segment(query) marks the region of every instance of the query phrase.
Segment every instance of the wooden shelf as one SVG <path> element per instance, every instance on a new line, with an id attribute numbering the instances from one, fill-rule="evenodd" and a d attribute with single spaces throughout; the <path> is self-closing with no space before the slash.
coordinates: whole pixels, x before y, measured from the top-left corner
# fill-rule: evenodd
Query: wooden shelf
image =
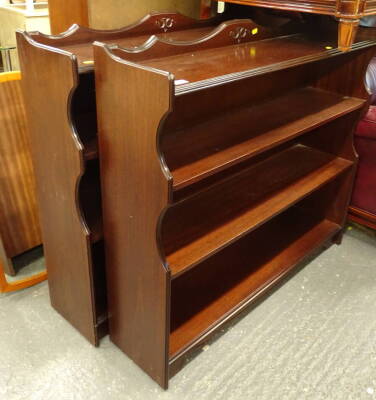
<path id="1" fill-rule="evenodd" d="M 204 336 L 207 332 L 212 331 L 236 312 L 241 311 L 248 303 L 278 280 L 292 268 L 340 230 L 340 226 L 325 219 L 321 219 L 317 216 L 307 215 L 295 207 L 286 212 L 201 265 L 172 283 L 171 313 L 170 358 L 173 358 Z"/>
<path id="2" fill-rule="evenodd" d="M 169 134 L 165 134 L 162 140 L 162 149 L 174 178 L 173 186 L 176 191 L 198 182 L 227 168 L 250 158 L 262 152 L 316 128 L 363 106 L 364 100 L 346 97 L 333 93 L 312 88 L 301 88 L 259 105 L 252 105 L 236 110 L 232 110 L 224 115 L 205 121 L 191 127 Z"/>
<path id="3" fill-rule="evenodd" d="M 227 80 L 251 70 L 253 76 L 264 68 L 273 65 L 277 68 L 286 68 L 286 61 L 292 66 L 292 60 L 296 60 L 296 64 L 301 64 L 304 60 L 311 61 L 325 57 L 329 57 L 334 53 L 339 52 L 336 48 L 335 40 L 326 40 L 317 36 L 308 38 L 306 34 L 294 34 L 256 42 L 244 43 L 212 49 L 201 48 L 192 50 L 186 53 L 150 59 L 140 60 L 143 65 L 172 73 L 176 80 L 183 80 L 188 82 L 176 87 L 176 94 L 181 94 L 197 87 L 194 83 L 202 82 L 204 87 L 206 87 L 205 81 L 216 80 L 222 81 L 221 77 Z M 332 50 L 327 50 L 329 46 Z"/>
<path id="4" fill-rule="evenodd" d="M 319 151 L 302 145 L 296 145 L 252 167 L 221 184 L 214 187 L 193 198 L 176 205 L 167 212 L 162 225 L 162 234 L 167 260 L 172 273 L 172 278 L 175 278 L 230 244 L 295 203 L 334 178 L 351 166 L 352 162 Z"/>

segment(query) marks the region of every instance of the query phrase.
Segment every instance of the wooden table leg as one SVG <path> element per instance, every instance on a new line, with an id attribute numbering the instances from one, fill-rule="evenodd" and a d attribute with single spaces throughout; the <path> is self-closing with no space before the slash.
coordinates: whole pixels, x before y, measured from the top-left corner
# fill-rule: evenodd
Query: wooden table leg
<path id="1" fill-rule="evenodd" d="M 338 45 L 339 49 L 343 51 L 349 51 L 354 41 L 359 24 L 360 20 L 358 19 L 349 19 L 341 18 L 339 22 Z"/>

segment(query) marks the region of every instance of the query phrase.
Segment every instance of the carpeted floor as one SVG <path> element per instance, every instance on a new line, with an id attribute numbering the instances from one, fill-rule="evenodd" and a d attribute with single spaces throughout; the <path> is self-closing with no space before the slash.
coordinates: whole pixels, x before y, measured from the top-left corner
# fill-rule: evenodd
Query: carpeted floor
<path id="1" fill-rule="evenodd" d="M 21 292 L 0 297 L 0 400 L 168 400 L 172 399 L 187 400 L 243 399 L 256 400 L 359 400 L 376 399 L 376 238 L 353 228 L 345 236 L 342 247 L 334 246 L 309 263 L 287 282 L 229 328 L 193 359 L 170 383 L 170 388 L 166 393 L 144 374 L 105 337 L 99 349 L 93 348 L 50 307 L 46 282 Z"/>

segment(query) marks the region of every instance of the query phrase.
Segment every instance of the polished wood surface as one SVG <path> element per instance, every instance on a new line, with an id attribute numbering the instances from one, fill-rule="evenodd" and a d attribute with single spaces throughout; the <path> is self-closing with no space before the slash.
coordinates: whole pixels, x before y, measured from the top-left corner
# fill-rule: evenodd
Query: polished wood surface
<path id="1" fill-rule="evenodd" d="M 213 85 L 212 78 L 218 83 L 225 82 L 230 74 L 233 79 L 239 77 L 243 78 L 245 72 L 251 70 L 250 74 L 262 73 L 269 65 L 275 68 L 284 68 L 287 62 L 290 66 L 331 57 L 339 51 L 334 48 L 334 42 L 329 38 L 320 39 L 312 36 L 308 37 L 304 34 L 297 34 L 264 41 L 238 44 L 234 46 L 221 47 L 220 49 L 206 49 L 199 45 L 192 45 L 190 58 L 184 54 L 172 55 L 168 57 L 149 59 L 142 60 L 142 54 L 138 54 L 138 59 L 143 65 L 162 70 L 169 70 L 173 73 L 176 80 L 185 81 L 177 86 L 176 93 L 198 88 L 207 83 L 208 87 Z M 172 54 L 177 46 L 170 45 Z M 120 56 L 120 52 L 115 53 Z M 198 82 L 202 82 L 199 87 Z"/>
<path id="2" fill-rule="evenodd" d="M 139 46 L 146 42 L 153 35 L 157 35 L 163 39 L 168 40 L 180 40 L 185 41 L 196 40 L 209 33 L 222 21 L 224 17 L 219 16 L 215 18 L 203 20 L 196 20 L 174 12 L 153 12 L 133 24 L 120 29 L 112 30 L 97 30 L 76 24 L 72 25 L 66 32 L 55 35 L 48 35 L 38 32 L 33 32 L 25 33 L 35 42 L 72 53 L 77 57 L 80 72 L 93 71 L 94 65 L 92 44 L 95 40 L 111 44 L 114 43 L 129 48 Z"/>
<path id="3" fill-rule="evenodd" d="M 113 60 L 107 61 L 107 55 L 98 46 L 95 50 L 95 59 L 98 66 L 96 72 L 96 86 L 99 110 L 98 121 L 102 131 L 115 132 L 132 132 L 132 135 L 112 135 L 108 137 L 99 136 L 104 218 L 108 223 L 105 228 L 106 258 L 107 265 L 119 267 L 109 269 L 107 274 L 108 284 L 111 291 L 109 295 L 109 323 L 112 340 L 137 363 L 143 365 L 146 372 L 162 386 L 166 386 L 168 380 L 167 365 L 168 342 L 164 334 L 168 328 L 168 314 L 169 274 L 167 266 L 161 259 L 155 237 L 159 223 L 159 218 L 168 201 L 171 178 L 163 169 L 163 165 L 156 151 L 155 145 L 157 138 L 159 124 L 171 107 L 170 101 L 173 88 L 172 76 L 167 73 L 158 73 L 141 67 L 137 68 L 125 61 L 121 63 Z M 116 301 L 117 293 L 123 291 L 123 282 L 127 282 L 127 302 Z M 122 113 L 113 113 L 112 98 L 122 99 Z M 147 340 L 140 340 L 141 332 L 151 332 Z M 105 114 L 114 114 L 114 118 L 104 118 Z M 142 296 L 147 292 L 152 296 Z M 112 192 L 113 196 L 105 195 Z"/>
<path id="4" fill-rule="evenodd" d="M 171 317 L 170 353 L 172 364 L 177 353 L 183 354 L 195 340 L 209 333 L 213 326 L 219 326 L 233 313 L 239 313 L 247 303 L 253 300 L 275 281 L 280 278 L 315 249 L 340 230 L 340 226 L 326 219 L 321 219 L 315 215 L 306 215 L 298 209 L 292 209 L 261 227 L 258 231 L 247 236 L 222 252 L 200 265 L 200 270 L 193 270 L 179 279 L 173 281 L 172 286 L 171 302 L 172 306 Z M 191 299 L 188 303 L 187 298 Z"/>
<path id="5" fill-rule="evenodd" d="M 161 147 L 173 175 L 173 184 L 174 190 L 178 190 L 206 178 L 234 165 L 242 162 L 260 153 L 294 138 L 299 135 L 363 106 L 365 101 L 359 99 L 340 96 L 334 93 L 310 88 L 302 88 L 288 93 L 258 105 L 251 104 L 187 127 L 183 130 L 174 131 L 165 135 L 162 139 Z M 247 124 L 249 120 L 261 121 L 251 136 Z M 232 132 L 231 136 L 225 134 L 229 128 Z M 308 107 L 312 111 L 307 114 Z M 273 112 L 278 109 L 277 113 Z"/>
<path id="6" fill-rule="evenodd" d="M 0 142 L 0 235 L 4 248 L 3 268 L 9 275 L 14 275 L 14 270 L 9 259 L 41 244 L 41 235 L 36 201 L 34 172 L 31 159 L 29 133 L 27 128 L 24 101 L 21 90 L 20 72 L 0 73 L 0 125 L 1 129 Z"/>
<path id="7" fill-rule="evenodd" d="M 67 0 L 63 1 L 59 0 L 48 0 L 49 15 L 51 32 L 55 34 L 66 31 L 72 24 L 77 23 L 87 27 L 89 23 L 88 0 Z"/>
<path id="8" fill-rule="evenodd" d="M 230 44 L 222 35 L 231 22 L 211 36 L 184 44 L 155 39 L 137 49 L 127 49 L 95 42 L 95 59 L 101 175 L 104 217 L 103 224 L 108 254 L 107 267 L 111 319 L 110 334 L 116 344 L 163 387 L 193 350 L 295 267 L 301 260 L 322 248 L 341 241 L 357 161 L 352 144 L 353 130 L 369 98 L 362 82 L 365 70 L 376 49 L 376 42 L 360 40 L 346 53 L 333 48 L 327 38 L 314 38 L 304 33 L 277 36 L 264 40 Z M 162 305 L 166 313 L 152 326 L 145 323 L 144 316 L 161 313 L 154 310 Z M 152 351 L 142 343 L 156 343 L 155 334 L 164 345 Z M 161 372 L 162 354 L 166 350 L 168 366 Z M 169 82 L 169 89 L 161 90 L 162 77 Z M 124 94 L 131 92 L 135 102 Z M 150 370 L 160 371 L 157 377 Z M 135 345 L 135 331 L 139 336 Z"/>
<path id="9" fill-rule="evenodd" d="M 100 337 L 107 333 L 107 309 L 104 247 L 97 138 L 96 105 L 93 65 L 92 42 L 96 40 L 114 41 L 119 40 L 125 43 L 141 44 L 152 34 L 170 35 L 177 39 L 181 33 L 184 38 L 196 38 L 218 25 L 218 19 L 199 21 L 174 13 L 152 13 L 131 26 L 111 31 L 99 31 L 77 26 L 58 36 L 50 36 L 35 32 L 18 32 L 19 53 L 24 80 L 24 88 L 31 128 L 31 132 L 37 179 L 38 192 L 45 243 L 46 262 L 49 273 L 49 286 L 53 306 L 94 345 L 98 345 Z"/>
<path id="10" fill-rule="evenodd" d="M 295 145 L 244 171 L 204 192 L 191 200 L 183 202 L 169 209 L 165 215 L 162 233 L 164 247 L 173 278 L 185 272 L 253 230 L 263 223 L 333 179 L 352 165 L 350 161 L 339 158 L 299 145 Z M 252 190 L 247 189 L 247 182 L 252 182 Z M 294 165 L 290 165 L 290 160 L 294 160 Z M 204 214 L 206 219 L 201 219 Z"/>
<path id="11" fill-rule="evenodd" d="M 102 316 L 96 315 L 95 300 L 91 294 L 93 283 L 90 246 L 90 231 L 83 218 L 80 204 L 79 191 L 81 178 L 85 172 L 85 163 L 83 153 L 83 146 L 73 127 L 69 115 L 70 99 L 79 81 L 75 59 L 70 54 L 62 52 L 50 52 L 30 44 L 25 36 L 18 34 L 18 48 L 21 64 L 23 89 L 25 98 L 32 143 L 33 160 L 36 174 L 38 201 L 44 242 L 45 259 L 49 277 L 50 296 L 52 305 L 86 337 L 94 344 L 98 344 L 97 323 Z M 39 91 L 35 85 L 43 76 L 43 86 L 38 84 Z"/>
<path id="12" fill-rule="evenodd" d="M 356 0 L 351 1 L 343 0 L 289 0 L 288 2 L 281 0 L 223 0 L 228 3 L 269 8 L 298 12 L 319 14 L 330 15 L 337 18 L 339 22 L 338 29 L 338 48 L 342 51 L 348 51 L 354 42 L 359 24 L 362 17 L 376 14 L 376 1 Z"/>

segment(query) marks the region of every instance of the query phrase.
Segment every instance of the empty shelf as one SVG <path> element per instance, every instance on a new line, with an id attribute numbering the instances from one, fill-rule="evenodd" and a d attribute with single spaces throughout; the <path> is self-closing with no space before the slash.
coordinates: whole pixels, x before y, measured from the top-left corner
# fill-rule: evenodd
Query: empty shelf
<path id="1" fill-rule="evenodd" d="M 302 145 L 296 145 L 255 165 L 193 198 L 176 205 L 167 211 L 162 226 L 162 236 L 168 263 L 172 272 L 172 277 L 175 278 L 270 219 L 333 179 L 352 165 L 352 162 Z"/>
<path id="2" fill-rule="evenodd" d="M 230 317 L 236 314 L 306 257 L 330 239 L 340 230 L 340 226 L 318 216 L 306 215 L 303 211 L 294 207 L 271 221 L 233 245 L 227 248 L 219 254 L 203 263 L 200 267 L 172 282 L 172 313 L 170 341 L 170 357 L 172 363 L 186 350 L 217 328 Z"/>
<path id="3" fill-rule="evenodd" d="M 234 165 L 305 133 L 359 108 L 364 105 L 364 100 L 346 97 L 333 93 L 312 88 L 302 88 L 256 106 L 248 106 L 179 131 L 164 136 L 162 143 L 162 148 L 174 178 L 173 183 L 174 190 L 179 190 L 204 179 Z"/>

